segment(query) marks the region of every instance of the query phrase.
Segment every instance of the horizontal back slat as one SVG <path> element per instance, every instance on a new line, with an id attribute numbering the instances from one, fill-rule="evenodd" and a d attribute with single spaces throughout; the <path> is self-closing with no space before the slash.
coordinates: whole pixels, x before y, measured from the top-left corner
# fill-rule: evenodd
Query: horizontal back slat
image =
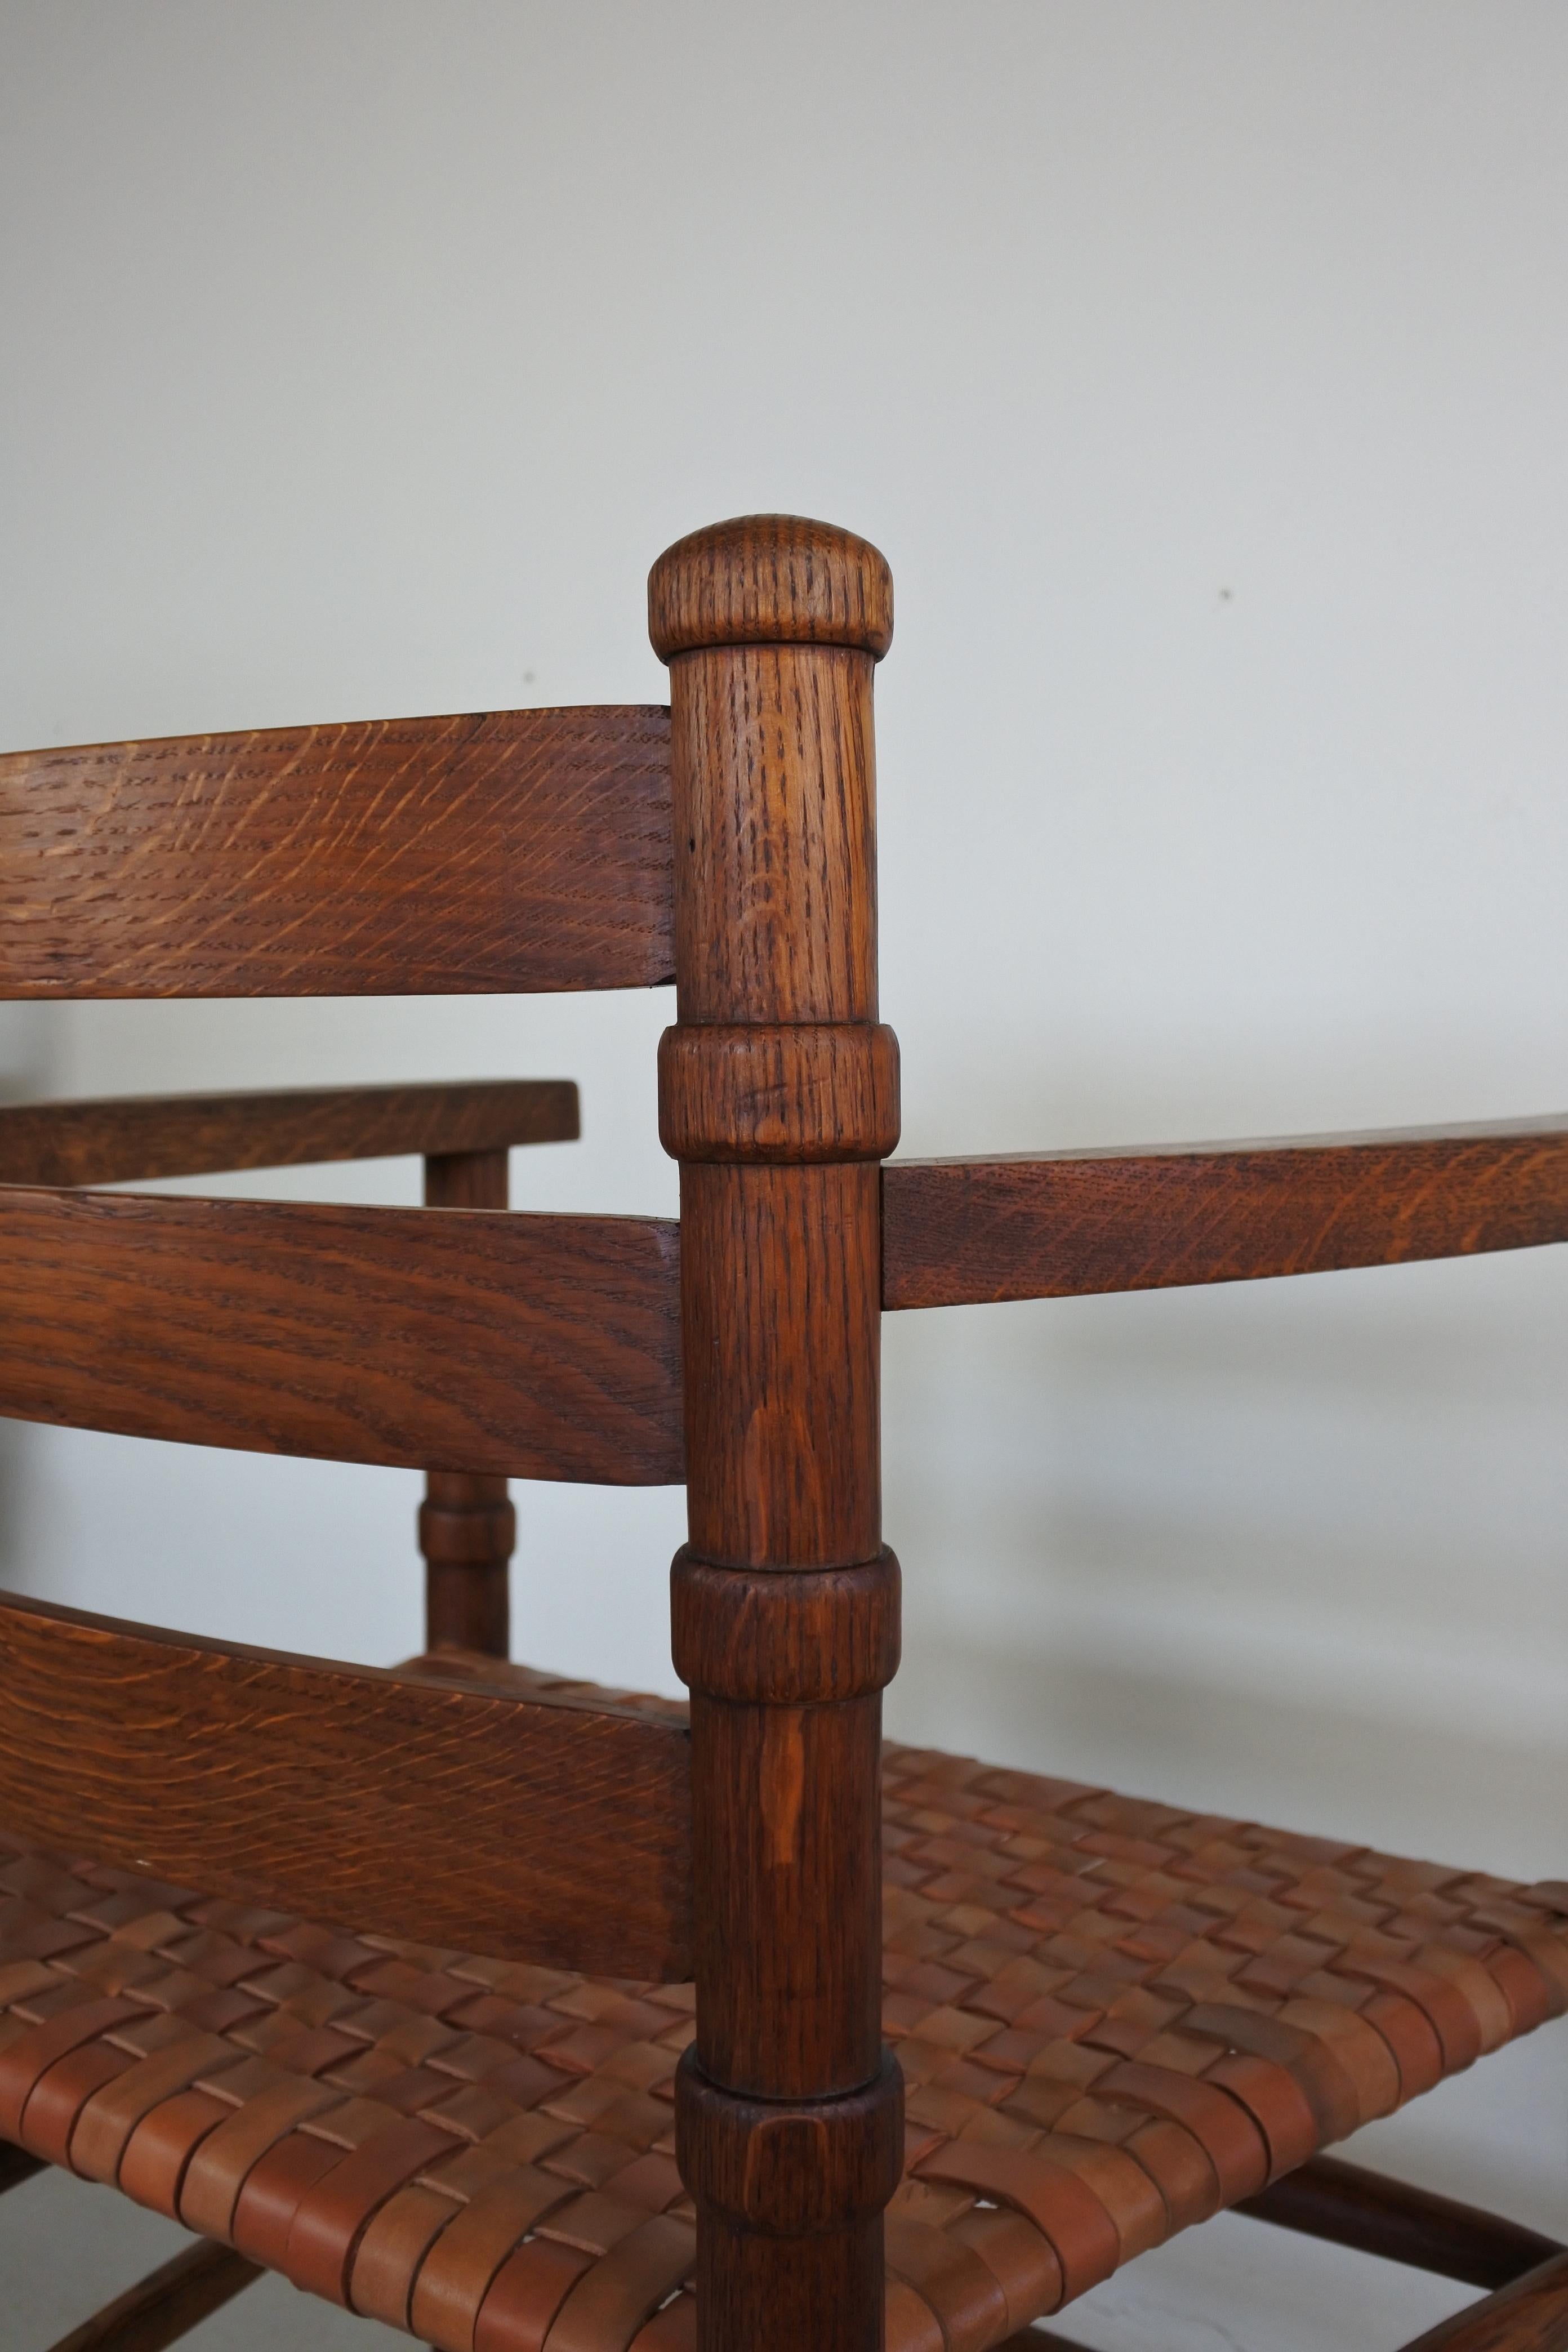
<path id="1" fill-rule="evenodd" d="M 409 719 L 40 751 L 0 757 L 0 998 L 294 996 L 585 990 L 657 984 L 673 972 L 668 712 L 657 708 L 585 708 Z"/>
<path id="2" fill-rule="evenodd" d="M 569 1080 L 540 1080 L 125 1097 L 0 1107 L 0 1184 L 81 1186 L 399 1155 L 490 1150 L 535 1142 L 574 1139 L 579 1131 L 577 1087 Z"/>
<path id="3" fill-rule="evenodd" d="M 674 1482 L 681 1477 L 678 1227 L 655 1219 L 373 1208 L 0 1188 L 0 1413 L 157 1438 L 417 1467 L 625 1485 Z"/>
<path id="4" fill-rule="evenodd" d="M 8 1599 L 0 1608 L 0 1821 L 21 1834 L 218 1895 L 296 1912 L 352 1929 L 611 1976 L 680 1980 L 690 1973 L 689 1786 L 687 1736 L 658 1722 L 248 1650 Z"/>
<path id="5" fill-rule="evenodd" d="M 884 1168 L 883 1306 L 904 1308 L 1208 1284 L 1519 1248 L 1568 1239 L 1568 1118 L 1483 1126 L 1098 1153 L 896 1161 Z"/>

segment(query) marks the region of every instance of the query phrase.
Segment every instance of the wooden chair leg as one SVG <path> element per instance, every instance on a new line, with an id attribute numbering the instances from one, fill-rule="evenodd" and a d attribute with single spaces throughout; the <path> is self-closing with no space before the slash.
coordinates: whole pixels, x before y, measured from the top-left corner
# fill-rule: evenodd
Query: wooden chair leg
<path id="1" fill-rule="evenodd" d="M 202 2242 L 174 2257 L 56 2343 L 50 2352 L 163 2352 L 262 2274 L 261 2268 L 227 2247 Z"/>
<path id="2" fill-rule="evenodd" d="M 676 2154 L 698 2210 L 697 2314 L 700 2352 L 878 2352 L 884 2333 L 883 2210 L 901 2169 L 901 2080 L 880 2036 L 879 1694 L 897 1664 L 897 1563 L 880 1548 L 879 1451 L 879 1159 L 896 1141 L 896 1063 L 890 1033 L 877 1029 L 870 676 L 890 630 L 890 586 L 874 550 L 821 527 L 763 519 L 700 534 L 666 552 L 649 582 L 651 636 L 670 667 L 678 1023 L 660 1047 L 660 1135 L 680 1164 L 689 1533 L 672 1580 L 674 1662 L 691 1690 L 697 2039 L 677 2078 Z"/>
<path id="3" fill-rule="evenodd" d="M 515 1517 L 504 1476 L 431 1471 L 418 1520 L 419 1545 L 426 1560 L 426 1649 L 463 1648 L 503 1658 L 510 1655 L 510 1562 L 515 1541 Z M 508 1206 L 508 1156 L 504 1150 L 426 1156 L 425 1162 L 425 1202 L 431 1207 L 500 1210 Z"/>
<path id="4" fill-rule="evenodd" d="M 1283 2177 L 1256 2197 L 1241 2201 L 1235 2210 L 1247 2216 L 1482 2288 L 1497 2291 L 1566 2251 L 1556 2242 L 1500 2217 L 1331 2158 L 1319 2158 Z"/>
<path id="5" fill-rule="evenodd" d="M 1563 2252 L 1405 2347 L 1405 2352 L 1568 2352 L 1568 2252 Z"/>

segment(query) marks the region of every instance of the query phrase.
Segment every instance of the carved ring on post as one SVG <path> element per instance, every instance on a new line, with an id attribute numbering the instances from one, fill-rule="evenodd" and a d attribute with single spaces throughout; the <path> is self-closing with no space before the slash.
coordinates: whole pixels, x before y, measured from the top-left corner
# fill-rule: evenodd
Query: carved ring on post
<path id="1" fill-rule="evenodd" d="M 689 2047 L 679 2061 L 676 2079 L 676 2154 L 680 2174 L 694 2195 L 747 2229 L 767 2235 L 799 2237 L 836 2232 L 882 2211 L 899 2184 L 903 2160 L 904 2097 L 902 2074 L 889 2050 L 883 2049 L 879 2071 L 869 2084 L 846 2095 L 799 2105 L 750 2098 L 719 2090 L 702 2075 Z"/>
<path id="2" fill-rule="evenodd" d="M 671 1575 L 672 1654 L 677 1672 L 688 1686 L 714 1698 L 789 1707 L 857 1699 L 888 1685 L 897 1671 L 900 1644 L 900 1571 L 895 1555 L 885 1547 L 876 1559 L 857 1567 L 828 1570 L 747 1570 L 710 1567 L 683 1547 L 673 1561 Z"/>
<path id="3" fill-rule="evenodd" d="M 792 1164 L 879 1160 L 895 1150 L 900 1136 L 900 1066 L 897 1036 L 887 1025 L 825 1024 L 791 1025 L 681 1025 L 665 1031 L 659 1045 L 659 1122 L 661 1141 L 669 1156 L 683 1161 Z"/>
<path id="4" fill-rule="evenodd" d="M 510 1558 L 515 1547 L 516 1527 L 515 1507 L 509 1502 L 467 1507 L 447 1506 L 426 1500 L 418 1508 L 418 1545 L 426 1560 L 458 1565 L 482 1564 Z"/>

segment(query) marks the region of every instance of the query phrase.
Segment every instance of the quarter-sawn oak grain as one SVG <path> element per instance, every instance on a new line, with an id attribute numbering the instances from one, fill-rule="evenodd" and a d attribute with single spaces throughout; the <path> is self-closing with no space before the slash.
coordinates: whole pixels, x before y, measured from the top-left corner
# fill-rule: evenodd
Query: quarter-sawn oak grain
<path id="1" fill-rule="evenodd" d="M 604 989 L 658 984 L 672 975 L 668 712 L 656 708 L 591 708 L 472 714 L 47 750 L 0 756 L 0 998 L 446 993 Z"/>
<path id="2" fill-rule="evenodd" d="M 0 1107 L 0 1184 L 84 1186 L 411 1154 L 487 1152 L 531 1143 L 574 1139 L 579 1132 L 577 1087 L 569 1080 L 531 1080 L 134 1097 Z"/>
<path id="3" fill-rule="evenodd" d="M 1568 1117 L 1494 1125 L 1126 1150 L 899 1161 L 883 1169 L 883 1304 L 888 1309 L 945 1306 L 1245 1280 L 1532 1246 L 1568 1239 Z"/>
<path id="4" fill-rule="evenodd" d="M 689 1972 L 689 1785 L 687 1737 L 669 1726 L 573 1706 L 524 1701 L 455 1680 L 442 1684 L 245 1649 L 11 1599 L 0 1606 L 0 1818 L 19 1832 L 211 1893 L 311 1915 L 348 1928 L 617 1977 L 678 1979 Z"/>
<path id="5" fill-rule="evenodd" d="M 79 1192 L 0 1187 L 0 1411 L 18 1417 L 199 1444 L 407 1466 L 623 1485 L 672 1483 L 682 1476 L 678 1228 L 655 1219 L 510 1214 Z"/>
<path id="6" fill-rule="evenodd" d="M 678 1024 L 660 1047 L 660 1134 L 680 1159 L 689 1546 L 679 1564 L 682 1664 L 691 1676 L 697 2040 L 677 2083 L 678 2160 L 698 2212 L 697 2320 L 700 2352 L 869 2351 L 882 2340 L 884 2173 L 855 2169 L 868 2113 L 889 2145 L 900 2139 L 900 2075 L 880 2047 L 879 1679 L 815 1705 L 793 1700 L 807 1624 L 836 1655 L 858 1647 L 845 1621 L 865 1613 L 860 1567 L 887 1586 L 880 1546 L 879 1391 L 879 1158 L 897 1138 L 896 1048 L 878 1023 L 872 671 L 891 630 L 891 583 L 884 560 L 862 540 L 797 518 L 760 516 L 726 523 L 668 549 L 649 577 L 650 636 L 670 668 Z M 835 2214 L 811 2204 L 809 2184 L 768 2163 L 770 2115 L 805 2168 L 864 2190 Z M 891 1672 L 897 1648 L 887 1639 L 865 1661 Z M 735 2210 L 734 2179 L 751 2179 L 755 2194 Z"/>

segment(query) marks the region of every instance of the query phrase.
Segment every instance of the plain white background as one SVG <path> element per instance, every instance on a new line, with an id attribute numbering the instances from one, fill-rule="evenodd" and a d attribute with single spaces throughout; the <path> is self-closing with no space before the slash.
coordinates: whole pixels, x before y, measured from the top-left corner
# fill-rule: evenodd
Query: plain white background
<path id="1" fill-rule="evenodd" d="M 1552 1112 L 1568 1097 L 1568 17 L 1549 0 L 1268 0 L 739 5 L 487 0 L 5 0 L 0 8 L 0 743 L 9 746 L 530 703 L 663 699 L 644 626 L 643 576 L 670 538 L 726 513 L 778 507 L 848 523 L 885 549 L 897 580 L 898 635 L 879 678 L 884 1011 L 903 1039 L 907 1152 L 1260 1134 Z M 890 1318 L 886 1327 L 886 1523 L 907 1570 L 907 1662 L 888 1709 L 899 1734 L 1532 1877 L 1568 1870 L 1568 1267 L 1550 1253 L 1223 1290 Z M 381 1662 L 416 1645 L 412 1476 L 12 1429 L 0 1430 L 0 1573 L 16 1585 L 131 1616 Z M 575 999 L 0 1009 L 0 1084 L 13 1096 L 448 1076 L 575 1075 L 584 1088 L 584 1141 L 513 1156 L 519 1204 L 670 1211 L 675 1187 L 653 1131 L 659 994 Z M 534 1661 L 668 1688 L 664 1569 L 682 1530 L 680 1495 L 521 1486 L 514 1646 Z M 1559 2031 L 1369 2135 L 1370 2156 L 1568 2231 L 1568 2071 Z M 1149 2342 L 1310 2347 L 1326 2305 L 1207 2333 L 1202 2262 L 1177 2249 Z M 417 1171 L 401 1163 L 233 1188 L 412 1201 Z M 1110 2290 L 1104 2341 L 1139 2350 L 1142 2287 Z"/>

